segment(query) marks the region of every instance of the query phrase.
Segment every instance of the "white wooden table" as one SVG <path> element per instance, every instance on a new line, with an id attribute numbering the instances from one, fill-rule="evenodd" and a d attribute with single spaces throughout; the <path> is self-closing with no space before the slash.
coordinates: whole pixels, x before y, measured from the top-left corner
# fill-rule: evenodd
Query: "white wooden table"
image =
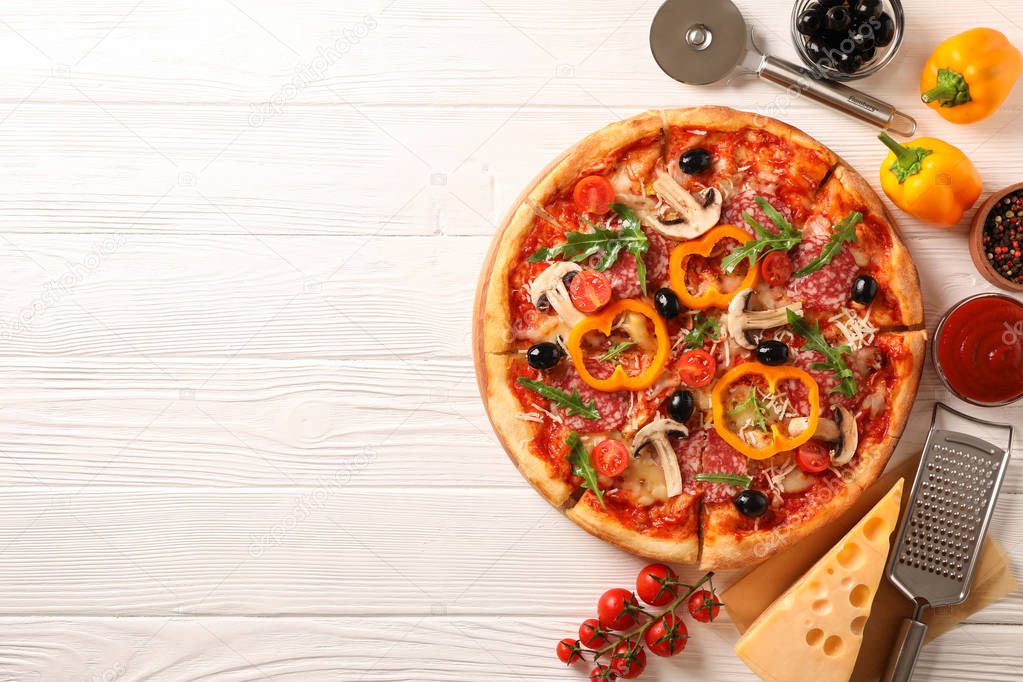
<path id="1" fill-rule="evenodd" d="M 642 562 L 591 538 L 547 506 L 522 480 L 497 445 L 478 401 L 470 356 L 470 304 L 478 270 L 495 225 L 525 182 L 559 151 L 605 123 L 651 107 L 717 102 L 777 115 L 825 142 L 873 180 L 884 151 L 868 129 L 760 83 L 693 90 L 670 81 L 652 62 L 645 37 L 658 0 L 549 2 L 545 0 L 291 0 L 100 0 L 4 3 L 0 17 L 0 145 L 4 190 L 0 197 L 0 374 L 0 680 L 583 680 L 581 672 L 560 670 L 552 644 L 575 630 L 605 587 L 630 583 Z M 1016 0 L 908 0 L 909 32 L 898 62 L 862 86 L 919 116 L 922 133 L 947 138 L 971 154 L 991 191 L 1023 177 L 1023 86 L 989 121 L 956 128 L 916 104 L 916 78 L 923 59 L 938 40 L 973 25 L 996 25 L 1023 46 L 1023 15 Z M 926 649 L 920 680 L 1010 680 L 1023 665 L 1023 600 L 1016 594 Z M 959 297 L 988 289 L 968 261 L 963 227 L 945 233 L 901 219 L 921 272 L 929 321 Z M 736 632 L 726 621 L 696 629 L 683 657 L 651 664 L 646 680 L 752 680 L 731 651 Z M 1012 550 L 1017 575 L 1023 558 L 1023 466 L 1015 462 L 1001 498 L 992 534 Z M 789 55 L 786 0 L 739 0 L 740 8 L 778 54 Z M 921 445 L 932 401 L 947 397 L 929 367 L 899 457 Z M 985 414 L 1020 422 L 1023 406 Z"/>

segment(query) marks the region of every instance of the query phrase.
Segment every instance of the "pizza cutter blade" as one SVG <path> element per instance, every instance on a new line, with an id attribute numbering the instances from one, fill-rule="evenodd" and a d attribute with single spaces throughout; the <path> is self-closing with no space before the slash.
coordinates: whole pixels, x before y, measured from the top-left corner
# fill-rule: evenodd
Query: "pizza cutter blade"
<path id="1" fill-rule="evenodd" d="M 758 45 L 752 30 L 748 30 L 742 15 L 730 0 L 666 0 L 656 14 L 650 29 L 650 43 L 653 56 L 662 70 L 676 80 L 689 85 L 705 85 L 746 75 L 756 76 L 844 113 L 858 120 L 902 136 L 911 136 L 916 130 L 916 121 L 887 103 L 826 77 L 819 73 L 767 55 Z"/>

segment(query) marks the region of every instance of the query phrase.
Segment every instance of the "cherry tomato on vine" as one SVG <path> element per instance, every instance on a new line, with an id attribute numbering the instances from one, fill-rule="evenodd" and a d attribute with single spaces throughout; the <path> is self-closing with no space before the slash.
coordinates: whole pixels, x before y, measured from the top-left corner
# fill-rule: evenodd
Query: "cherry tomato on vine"
<path id="1" fill-rule="evenodd" d="M 816 440 L 810 440 L 799 446 L 796 452 L 796 461 L 800 468 L 809 473 L 815 474 L 823 472 L 830 466 L 831 462 L 830 454 L 826 445 L 820 441 Z"/>
<path id="2" fill-rule="evenodd" d="M 608 682 L 617 679 L 614 673 L 607 665 L 599 664 L 590 671 L 590 682 Z"/>
<path id="3" fill-rule="evenodd" d="M 572 198 L 576 208 L 581 212 L 604 214 L 609 210 L 609 205 L 615 201 L 615 191 L 610 181 L 601 176 L 592 175 L 581 178 L 573 188 Z"/>
<path id="4" fill-rule="evenodd" d="M 770 286 L 780 286 L 786 284 L 791 277 L 793 270 L 792 261 L 786 253 L 779 251 L 771 251 L 763 260 L 760 265 L 762 277 Z"/>
<path id="5" fill-rule="evenodd" d="M 677 655 L 685 648 L 688 638 L 688 630 L 681 618 L 670 612 L 655 620 L 644 634 L 645 642 L 650 651 L 657 656 L 666 657 Z"/>
<path id="6" fill-rule="evenodd" d="M 629 465 L 629 451 L 621 441 L 613 439 L 606 439 L 597 444 L 592 453 L 593 463 L 598 473 L 604 476 L 613 477 L 621 475 Z"/>
<path id="7" fill-rule="evenodd" d="M 626 630 L 636 624 L 639 607 L 634 594 L 625 588 L 613 588 L 603 593 L 598 602 L 598 620 L 607 627 L 614 630 Z"/>
<path id="8" fill-rule="evenodd" d="M 714 593 L 708 590 L 699 590 L 691 595 L 688 601 L 688 609 L 692 617 L 696 620 L 704 623 L 713 621 L 719 614 L 721 604 Z"/>
<path id="9" fill-rule="evenodd" d="M 569 638 L 565 638 L 558 642 L 556 649 L 557 656 L 563 662 L 570 665 L 583 659 L 580 650 L 580 641 Z"/>
<path id="10" fill-rule="evenodd" d="M 706 386 L 713 380 L 717 366 L 716 360 L 709 352 L 700 349 L 686 351 L 678 361 L 678 371 L 682 380 L 686 385 L 696 388 Z"/>
<path id="11" fill-rule="evenodd" d="M 636 585 L 636 593 L 642 601 L 653 606 L 664 606 L 677 596 L 678 592 L 677 586 L 678 576 L 670 567 L 660 563 L 646 565 L 637 576 Z"/>
<path id="12" fill-rule="evenodd" d="M 624 641 L 616 646 L 612 654 L 611 669 L 623 679 L 633 679 L 639 676 L 645 668 L 647 663 L 645 651 L 640 644 Z"/>
<path id="13" fill-rule="evenodd" d="M 612 288 L 609 278 L 603 273 L 596 270 L 583 270 L 572 278 L 569 284 L 569 295 L 574 306 L 581 312 L 588 313 L 597 311 L 610 301 L 612 294 Z"/>
<path id="14" fill-rule="evenodd" d="M 583 622 L 579 628 L 579 639 L 584 646 L 594 649 L 598 649 L 608 645 L 610 640 L 607 637 L 607 629 L 596 619 L 591 618 Z"/>

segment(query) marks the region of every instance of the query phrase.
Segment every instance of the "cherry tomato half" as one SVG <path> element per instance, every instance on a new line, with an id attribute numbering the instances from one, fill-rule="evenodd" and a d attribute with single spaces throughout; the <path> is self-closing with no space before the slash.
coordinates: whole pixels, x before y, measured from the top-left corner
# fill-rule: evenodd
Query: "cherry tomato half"
<path id="1" fill-rule="evenodd" d="M 686 351 L 681 357 L 678 363 L 678 369 L 681 379 L 686 385 L 696 388 L 706 386 L 713 380 L 716 370 L 716 361 L 710 353 L 701 349 Z"/>
<path id="2" fill-rule="evenodd" d="M 592 649 L 598 649 L 607 645 L 610 641 L 607 636 L 608 631 L 597 619 L 591 618 L 583 622 L 579 628 L 579 638 L 583 645 Z"/>
<path id="3" fill-rule="evenodd" d="M 637 621 L 637 615 L 639 608 L 634 594 L 625 588 L 613 588 L 603 593 L 598 602 L 598 617 L 601 623 L 612 630 L 625 630 L 635 625 Z"/>
<path id="4" fill-rule="evenodd" d="M 624 641 L 616 646 L 612 654 L 611 669 L 623 679 L 634 679 L 642 673 L 646 666 L 646 654 L 641 645 Z"/>
<path id="5" fill-rule="evenodd" d="M 580 650 L 580 644 L 578 640 L 574 640 L 570 638 L 560 640 L 556 647 L 556 652 L 559 659 L 564 663 L 570 665 L 583 659 Z"/>
<path id="6" fill-rule="evenodd" d="M 805 472 L 814 474 L 823 472 L 830 466 L 831 460 L 829 451 L 826 445 L 818 440 L 810 440 L 799 446 L 796 452 L 796 462 Z"/>
<path id="7" fill-rule="evenodd" d="M 610 301 L 612 293 L 611 283 L 607 276 L 597 270 L 583 270 L 573 277 L 569 285 L 569 295 L 574 306 L 581 312 L 588 313 L 597 311 Z"/>
<path id="8" fill-rule="evenodd" d="M 574 186 L 572 195 L 575 206 L 580 212 L 603 214 L 609 210 L 609 205 L 615 201 L 615 191 L 610 181 L 601 176 L 592 175 L 581 178 Z"/>
<path id="9" fill-rule="evenodd" d="M 664 606 L 677 596 L 678 591 L 677 584 L 678 576 L 670 567 L 659 563 L 654 563 L 643 568 L 637 576 L 636 585 L 636 593 L 642 601 L 653 606 Z"/>
<path id="10" fill-rule="evenodd" d="M 688 630 L 681 618 L 672 613 L 668 613 L 655 621 L 644 633 L 645 642 L 651 653 L 663 657 L 668 657 L 676 655 L 684 649 L 688 640 Z"/>
<path id="11" fill-rule="evenodd" d="M 779 251 L 772 251 L 763 259 L 760 266 L 763 278 L 770 286 L 780 286 L 786 284 L 792 276 L 793 268 L 792 261 L 786 253 Z"/>
<path id="12" fill-rule="evenodd" d="M 718 616 L 721 604 L 714 593 L 708 590 L 699 590 L 691 595 L 688 601 L 688 609 L 692 617 L 697 621 L 706 623 L 714 620 Z"/>
<path id="13" fill-rule="evenodd" d="M 598 473 L 604 476 L 613 477 L 621 475 L 628 468 L 629 454 L 627 447 L 620 440 L 606 439 L 597 444 L 592 453 L 593 463 Z"/>

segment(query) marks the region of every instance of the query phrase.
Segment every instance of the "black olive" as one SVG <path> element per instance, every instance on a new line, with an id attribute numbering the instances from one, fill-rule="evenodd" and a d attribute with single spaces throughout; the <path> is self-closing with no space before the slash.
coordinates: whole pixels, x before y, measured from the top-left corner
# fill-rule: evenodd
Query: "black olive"
<path id="1" fill-rule="evenodd" d="M 710 167 L 711 161 L 711 155 L 706 149 L 700 148 L 692 148 L 682 154 L 679 161 L 679 167 L 683 172 L 691 175 L 701 173 L 705 171 Z"/>
<path id="2" fill-rule="evenodd" d="M 847 54 L 848 59 L 841 60 L 837 66 L 840 71 L 847 74 L 851 74 L 854 73 L 862 67 L 864 63 L 863 57 L 857 53 Z"/>
<path id="3" fill-rule="evenodd" d="M 851 297 L 854 302 L 867 305 L 873 301 L 877 294 L 879 289 L 879 285 L 875 278 L 869 275 L 859 275 L 854 281 L 852 287 Z"/>
<path id="4" fill-rule="evenodd" d="M 852 73 L 858 65 L 862 65 L 862 58 L 858 57 L 854 59 L 854 55 L 834 49 L 827 49 L 822 59 L 825 64 L 831 68 L 846 73 Z"/>
<path id="5" fill-rule="evenodd" d="M 746 516 L 755 518 L 763 515 L 768 511 L 769 505 L 769 501 L 766 495 L 759 491 L 751 489 L 740 491 L 733 499 L 733 504 L 740 513 Z"/>
<path id="6" fill-rule="evenodd" d="M 843 34 L 849 29 L 851 22 L 851 15 L 847 7 L 841 5 L 829 8 L 825 14 L 825 28 L 829 31 L 835 34 Z"/>
<path id="7" fill-rule="evenodd" d="M 547 342 L 543 342 L 532 345 L 527 352 L 527 361 L 530 366 L 536 369 L 543 370 L 547 370 L 556 366 L 565 355 L 564 351 L 555 343 Z"/>
<path id="8" fill-rule="evenodd" d="M 846 0 L 818 0 L 820 7 L 826 10 L 833 7 L 845 5 Z"/>
<path id="9" fill-rule="evenodd" d="M 755 351 L 757 360 L 761 363 L 767 365 L 780 365 L 785 363 L 789 357 L 789 349 L 786 344 L 778 340 L 771 339 L 759 342 Z"/>
<path id="10" fill-rule="evenodd" d="M 864 56 L 867 61 L 867 52 L 872 58 L 875 47 L 875 43 L 874 36 L 870 33 L 865 34 L 860 32 L 851 34 L 851 40 L 857 52 Z"/>
<path id="11" fill-rule="evenodd" d="M 890 44 L 894 38 L 895 30 L 895 22 L 889 14 L 882 12 L 871 24 L 874 29 L 874 36 L 875 42 L 878 47 L 884 47 Z"/>
<path id="12" fill-rule="evenodd" d="M 579 271 L 570 271 L 561 278 L 566 288 L 570 285 L 572 280 L 579 274 Z"/>
<path id="13" fill-rule="evenodd" d="M 825 49 L 821 40 L 817 37 L 810 37 L 805 43 L 805 48 L 808 55 L 813 62 L 818 63 L 823 55 Z"/>
<path id="14" fill-rule="evenodd" d="M 866 20 L 878 16 L 882 9 L 882 4 L 881 0 L 852 0 L 850 4 L 854 17 L 859 20 Z"/>
<path id="15" fill-rule="evenodd" d="M 822 16 L 819 10 L 808 9 L 803 11 L 797 18 L 796 23 L 796 27 L 799 33 L 808 36 L 814 35 L 822 26 Z"/>
<path id="16" fill-rule="evenodd" d="M 655 305 L 658 312 L 664 319 L 673 319 L 679 315 L 681 311 L 681 305 L 678 297 L 672 289 L 665 287 L 660 289 L 655 293 L 654 298 Z"/>
<path id="17" fill-rule="evenodd" d="M 689 419 L 693 412 L 694 408 L 694 401 L 692 393 L 687 390 L 677 390 L 669 397 L 667 410 L 670 418 L 676 421 L 684 423 Z"/>

